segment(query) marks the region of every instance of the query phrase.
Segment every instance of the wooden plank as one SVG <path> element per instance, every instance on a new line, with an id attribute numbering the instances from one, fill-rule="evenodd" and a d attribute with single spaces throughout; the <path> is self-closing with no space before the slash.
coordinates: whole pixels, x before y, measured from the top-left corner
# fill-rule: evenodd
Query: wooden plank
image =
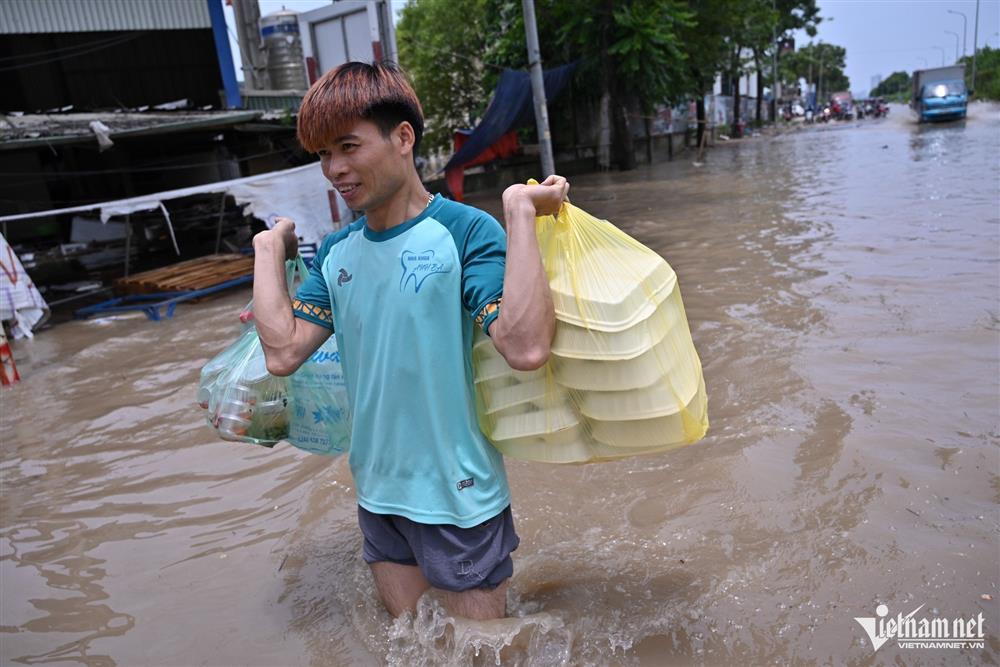
<path id="1" fill-rule="evenodd" d="M 115 286 L 119 292 L 126 294 L 136 294 L 156 292 L 189 291 L 204 289 L 253 272 L 253 257 L 229 254 L 217 254 L 186 261 L 133 275 L 116 281 Z"/>

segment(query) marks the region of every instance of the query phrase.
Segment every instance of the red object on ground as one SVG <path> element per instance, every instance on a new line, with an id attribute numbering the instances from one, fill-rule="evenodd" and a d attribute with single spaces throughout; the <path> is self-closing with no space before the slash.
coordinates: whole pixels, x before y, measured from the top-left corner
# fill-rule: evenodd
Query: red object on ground
<path id="1" fill-rule="evenodd" d="M 310 56 L 305 59 L 309 84 L 312 85 L 319 77 L 318 63 L 314 57 Z"/>
<path id="2" fill-rule="evenodd" d="M 19 381 L 20 379 L 12 354 L 9 343 L 7 341 L 6 337 L 0 334 L 0 385 L 5 386 L 9 386 Z M 11 370 L 11 375 L 8 377 L 7 368 L 8 362 Z"/>
<path id="3" fill-rule="evenodd" d="M 503 135 L 491 146 L 477 156 L 471 161 L 447 170 L 445 176 L 448 187 L 456 201 L 463 201 L 464 195 L 464 168 L 485 164 L 494 160 L 511 156 L 518 152 L 520 148 L 516 130 L 511 130 Z M 453 149 L 456 153 L 471 135 L 457 132 L 453 136 Z"/>

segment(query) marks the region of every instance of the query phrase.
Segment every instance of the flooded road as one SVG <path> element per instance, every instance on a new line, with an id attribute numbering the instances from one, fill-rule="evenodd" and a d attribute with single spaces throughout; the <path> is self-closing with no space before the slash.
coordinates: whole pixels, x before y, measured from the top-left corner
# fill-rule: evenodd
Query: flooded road
<path id="1" fill-rule="evenodd" d="M 344 460 L 313 457 L 282 444 L 273 450 L 216 441 L 193 405 L 199 367 L 233 338 L 248 291 L 179 310 L 174 319 L 156 324 L 139 317 L 61 324 L 14 348 L 24 381 L 2 395 L 2 521 L 0 525 L 0 663 L 9 664 L 156 665 L 238 665 L 495 664 L 498 645 L 505 664 L 928 664 L 997 664 L 1000 655 L 1000 108 L 975 104 L 966 123 L 917 127 L 898 106 L 888 120 L 834 125 L 717 146 L 697 169 L 688 156 L 628 173 L 573 178 L 573 201 L 665 255 L 679 276 L 694 339 L 704 364 L 713 427 L 704 442 L 668 454 L 603 464 L 564 467 L 508 461 L 520 544 L 508 601 L 514 620 L 484 625 L 449 622 L 432 596 L 423 599 L 417 618 L 393 622 L 378 604 L 360 550 L 351 477 Z M 915 618 L 973 618 L 983 613 L 985 648 L 905 649 L 890 641 L 876 652 L 855 617 L 872 617 L 881 603 L 893 618 L 922 606 Z M 498 213 L 498 196 L 470 201 Z"/>

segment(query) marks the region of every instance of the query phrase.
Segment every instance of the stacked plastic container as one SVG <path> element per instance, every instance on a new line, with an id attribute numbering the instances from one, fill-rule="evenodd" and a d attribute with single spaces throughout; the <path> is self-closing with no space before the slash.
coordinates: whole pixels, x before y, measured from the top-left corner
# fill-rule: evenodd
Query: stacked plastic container
<path id="1" fill-rule="evenodd" d="M 557 217 L 538 218 L 537 228 L 542 257 L 549 278 L 557 323 L 550 362 L 532 373 L 511 370 L 484 333 L 477 332 L 473 355 L 481 428 L 503 454 L 527 460 L 561 463 L 596 461 L 669 450 L 702 439 L 708 427 L 707 402 L 700 361 L 692 342 L 675 273 L 663 258 L 611 225 L 567 204 Z"/>

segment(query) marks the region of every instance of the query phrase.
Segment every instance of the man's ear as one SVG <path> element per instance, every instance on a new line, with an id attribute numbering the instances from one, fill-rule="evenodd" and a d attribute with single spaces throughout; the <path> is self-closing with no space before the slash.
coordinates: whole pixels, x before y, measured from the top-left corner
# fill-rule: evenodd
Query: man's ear
<path id="1" fill-rule="evenodd" d="M 398 143 L 401 156 L 402 155 L 412 154 L 415 141 L 415 132 L 411 124 L 407 121 L 402 121 L 395 129 L 393 133 Z"/>

